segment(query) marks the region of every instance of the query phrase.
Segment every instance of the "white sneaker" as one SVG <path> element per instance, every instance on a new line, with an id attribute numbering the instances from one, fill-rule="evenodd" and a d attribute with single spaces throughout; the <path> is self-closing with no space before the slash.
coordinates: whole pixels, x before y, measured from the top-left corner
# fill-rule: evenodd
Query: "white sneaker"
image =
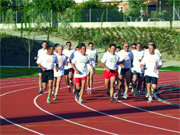
<path id="1" fill-rule="evenodd" d="M 148 101 L 148 103 L 152 103 L 153 100 L 151 96 L 149 96 Z"/>
<path id="2" fill-rule="evenodd" d="M 147 99 L 149 96 L 148 91 L 145 96 Z"/>
<path id="3" fill-rule="evenodd" d="M 123 97 L 125 99 L 127 99 L 128 98 L 128 94 L 125 94 L 124 92 Z"/>

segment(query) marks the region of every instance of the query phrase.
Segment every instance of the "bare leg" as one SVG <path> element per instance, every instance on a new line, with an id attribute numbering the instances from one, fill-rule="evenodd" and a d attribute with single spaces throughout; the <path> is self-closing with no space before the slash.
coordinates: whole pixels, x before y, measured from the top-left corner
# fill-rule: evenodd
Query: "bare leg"
<path id="1" fill-rule="evenodd" d="M 55 90 L 55 95 L 57 95 L 59 91 L 60 87 L 60 85 L 62 78 L 60 75 L 59 77 L 57 77 L 56 89 Z"/>

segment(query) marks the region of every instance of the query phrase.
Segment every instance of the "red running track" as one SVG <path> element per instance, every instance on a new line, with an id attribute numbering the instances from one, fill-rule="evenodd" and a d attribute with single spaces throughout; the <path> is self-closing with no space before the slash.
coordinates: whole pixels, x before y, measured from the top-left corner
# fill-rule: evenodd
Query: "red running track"
<path id="1" fill-rule="evenodd" d="M 103 75 L 95 75 L 94 84 L 94 95 L 84 95 L 84 104 L 78 104 L 75 100 L 73 93 L 66 93 L 66 86 L 64 81 L 62 82 L 60 91 L 57 101 L 52 101 L 52 105 L 46 103 L 47 94 L 39 95 L 37 94 L 38 90 L 38 77 L 29 78 L 7 79 L 0 79 L 0 93 L 1 109 L 0 113 L 1 119 L 1 127 L 0 134 L 49 134 L 109 134 L 158 134 L 180 134 L 180 116 L 178 107 L 166 104 L 156 100 L 149 104 L 144 96 L 138 98 L 131 95 L 128 100 L 115 101 L 114 103 L 109 103 L 109 98 L 106 94 L 104 86 Z M 180 82 L 179 76 L 180 72 L 160 72 L 159 86 L 176 82 Z M 175 90 L 170 98 L 170 93 L 166 94 L 165 99 L 169 97 L 172 101 L 175 96 L 175 100 L 179 100 L 179 93 Z M 179 84 L 163 87 L 160 90 L 180 87 L 180 83 Z"/>

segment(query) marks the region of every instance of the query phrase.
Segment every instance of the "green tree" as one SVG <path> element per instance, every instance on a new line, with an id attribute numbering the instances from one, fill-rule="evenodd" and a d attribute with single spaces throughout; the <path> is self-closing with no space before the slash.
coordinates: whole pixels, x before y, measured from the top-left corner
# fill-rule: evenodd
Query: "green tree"
<path id="1" fill-rule="evenodd" d="M 136 19 L 137 20 L 141 15 L 140 11 L 143 10 L 145 10 L 147 8 L 147 4 L 144 3 L 148 0 L 129 0 L 128 9 L 126 12 L 126 15 L 130 17 L 135 17 Z"/>

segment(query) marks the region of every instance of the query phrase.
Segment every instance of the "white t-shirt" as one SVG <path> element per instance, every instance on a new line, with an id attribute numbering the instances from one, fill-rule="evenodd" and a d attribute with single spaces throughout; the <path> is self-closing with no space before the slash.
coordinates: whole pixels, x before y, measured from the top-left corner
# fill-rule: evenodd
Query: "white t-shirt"
<path id="1" fill-rule="evenodd" d="M 57 57 L 58 61 L 58 72 L 54 67 L 54 77 L 63 76 L 64 74 L 64 66 L 67 62 L 67 58 L 64 54 L 60 55 L 57 53 L 55 53 Z"/>
<path id="2" fill-rule="evenodd" d="M 158 74 L 159 74 L 158 70 L 155 70 L 153 69 L 159 65 L 162 65 L 162 61 L 159 55 L 155 54 L 153 55 L 149 54 L 145 54 L 142 60 L 141 64 L 145 65 L 145 74 L 143 75 L 148 76 L 149 76 L 158 78 Z"/>
<path id="3" fill-rule="evenodd" d="M 95 67 L 96 63 L 96 57 L 98 54 L 97 50 L 95 49 L 90 50 L 89 48 L 88 50 L 87 48 L 86 53 L 89 57 L 91 60 L 93 67 Z"/>
<path id="4" fill-rule="evenodd" d="M 141 65 L 140 67 L 141 62 L 139 62 L 140 59 L 141 61 L 144 55 L 144 53 L 145 52 L 141 51 L 134 50 L 133 53 L 133 59 L 134 57 L 133 62 L 133 66 L 132 70 L 137 72 L 140 73 L 141 73 Z"/>
<path id="5" fill-rule="evenodd" d="M 58 60 L 56 55 L 55 54 L 49 55 L 47 53 L 44 55 L 42 55 L 38 58 L 37 63 L 37 64 L 41 64 L 46 70 L 53 70 L 54 66 L 54 62 L 56 64 L 58 64 Z"/>
<path id="6" fill-rule="evenodd" d="M 81 53 L 78 51 L 74 51 L 69 58 L 69 59 L 71 62 L 73 58 L 74 60 L 75 55 L 77 55 Z"/>
<path id="7" fill-rule="evenodd" d="M 155 49 L 154 53 L 159 55 L 161 57 L 162 56 L 159 50 L 157 49 Z M 147 49 L 143 52 L 146 54 L 149 54 L 149 49 Z"/>
<path id="8" fill-rule="evenodd" d="M 37 55 L 38 57 L 36 62 L 37 64 L 38 59 L 41 55 L 45 55 L 47 53 L 47 49 L 44 49 L 42 48 L 38 50 L 38 54 Z"/>
<path id="9" fill-rule="evenodd" d="M 91 62 L 90 59 L 87 54 L 83 55 L 80 53 L 77 55 L 75 55 L 72 61 L 73 65 L 74 63 L 77 70 L 78 70 L 80 74 L 77 74 L 75 71 L 74 76 L 76 78 L 81 78 L 85 76 L 87 76 L 88 69 L 87 65 L 89 62 L 91 66 Z"/>
<path id="10" fill-rule="evenodd" d="M 113 56 L 111 53 L 107 52 L 105 54 L 104 52 L 103 59 L 102 57 L 101 62 L 105 64 L 106 66 L 107 67 L 111 70 L 116 70 L 118 67 L 117 61 L 118 63 L 120 59 L 118 55 L 114 54 Z"/>
<path id="11" fill-rule="evenodd" d="M 128 69 L 132 67 L 131 62 L 133 59 L 133 55 L 132 51 L 128 50 L 128 52 L 127 52 L 123 50 L 122 49 L 119 53 L 118 51 L 118 56 L 120 57 L 120 61 L 123 61 L 124 59 L 124 68 Z"/>
<path id="12" fill-rule="evenodd" d="M 64 48 L 63 53 L 68 59 L 68 62 L 70 57 L 71 56 L 74 51 L 75 50 L 70 49 L 70 50 L 65 49 Z M 67 66 L 65 66 L 65 69 L 69 69 L 72 68 L 71 64 L 69 62 Z"/>

